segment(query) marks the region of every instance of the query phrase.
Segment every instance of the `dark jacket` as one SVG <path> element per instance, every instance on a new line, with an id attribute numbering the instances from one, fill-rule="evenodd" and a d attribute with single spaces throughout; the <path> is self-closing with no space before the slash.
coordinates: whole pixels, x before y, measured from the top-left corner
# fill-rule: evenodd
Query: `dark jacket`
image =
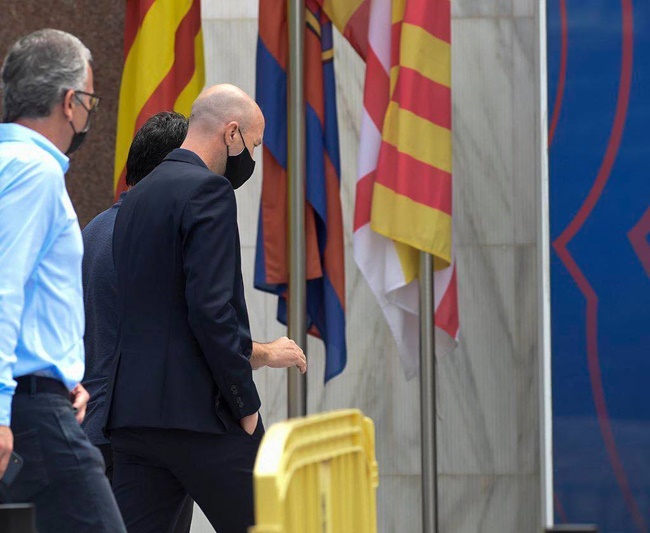
<path id="1" fill-rule="evenodd" d="M 225 433 L 240 419 L 257 411 L 260 405 L 249 360 L 252 347 L 241 272 L 241 260 L 235 196 L 230 182 L 224 177 L 213 174 L 195 153 L 177 148 L 156 169 L 129 192 L 118 213 L 114 229 L 113 252 L 117 278 L 118 316 L 119 320 L 115 368 L 109 386 L 108 428 L 131 427 L 173 428 L 212 433 Z"/>
<path id="2" fill-rule="evenodd" d="M 82 382 L 90 395 L 87 411 L 82 426 L 93 445 L 109 444 L 102 432 L 106 387 L 113 362 L 117 332 L 117 310 L 116 279 L 112 251 L 113 230 L 117 213 L 127 192 L 123 192 L 118 200 L 113 206 L 96 216 L 83 230 L 84 253 L 82 267 L 85 319 L 84 343 L 85 347 L 85 374 Z"/>

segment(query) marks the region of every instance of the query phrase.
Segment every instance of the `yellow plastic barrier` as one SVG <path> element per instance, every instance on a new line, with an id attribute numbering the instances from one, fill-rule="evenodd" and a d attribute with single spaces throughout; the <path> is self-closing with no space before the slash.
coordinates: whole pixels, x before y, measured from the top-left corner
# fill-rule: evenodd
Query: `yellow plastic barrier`
<path id="1" fill-rule="evenodd" d="M 377 528 L 376 517 L 376 491 L 378 484 L 378 470 L 375 454 L 374 423 L 359 411 L 350 409 L 330 412 L 287 421 L 273 425 L 263 438 L 256 461 L 254 475 L 256 526 L 249 528 L 249 533 L 375 533 Z"/>

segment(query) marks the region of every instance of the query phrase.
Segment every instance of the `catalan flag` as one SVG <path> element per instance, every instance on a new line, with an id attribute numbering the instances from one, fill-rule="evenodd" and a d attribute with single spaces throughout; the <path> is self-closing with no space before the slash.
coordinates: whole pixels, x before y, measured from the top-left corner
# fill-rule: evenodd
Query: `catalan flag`
<path id="1" fill-rule="evenodd" d="M 174 110 L 189 117 L 191 105 L 204 86 L 204 61 L 201 23 L 200 0 L 127 0 L 126 8 L 124 41 L 125 61 L 120 90 L 114 178 L 114 187 L 116 198 L 125 188 L 125 168 L 129 148 L 135 132 L 153 115 L 161 111 Z"/>
<path id="2" fill-rule="evenodd" d="M 305 58 L 306 142 L 306 201 L 305 224 L 307 251 L 307 315 L 310 332 L 321 337 L 326 349 L 325 382 L 341 373 L 346 365 L 344 252 L 340 188 L 340 166 L 332 40 L 332 25 L 316 1 L 306 0 Z M 255 288 L 279 295 L 278 319 L 285 324 L 287 316 L 286 297 L 288 278 L 287 251 L 287 78 L 288 44 L 286 3 L 273 0 L 260 0 L 256 98 L 265 116 L 266 122 L 263 151 L 263 179 L 255 267 Z"/>
<path id="3" fill-rule="evenodd" d="M 452 249 L 451 50 L 450 0 L 323 0 L 324 8 L 345 35 L 364 28 L 358 14 L 369 12 L 366 38 L 353 35 L 351 41 L 356 50 L 365 50 L 358 43 L 365 43 L 366 73 L 354 222 L 354 241 L 355 259 L 382 308 L 396 341 L 407 377 L 414 377 L 418 371 L 419 338 L 419 306 L 418 293 L 419 251 L 433 253 L 435 269 L 436 349 L 439 354 L 450 352 L 454 347 L 459 328 L 455 270 Z M 356 16 L 356 24 L 350 25 L 351 18 Z"/>

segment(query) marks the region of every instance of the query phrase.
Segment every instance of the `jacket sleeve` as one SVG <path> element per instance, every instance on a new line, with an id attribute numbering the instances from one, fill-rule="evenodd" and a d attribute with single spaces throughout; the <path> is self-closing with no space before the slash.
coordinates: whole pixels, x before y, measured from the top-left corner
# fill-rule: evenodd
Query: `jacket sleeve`
<path id="1" fill-rule="evenodd" d="M 237 311 L 233 306 L 233 294 L 237 276 L 236 270 L 238 266 L 236 201 L 233 189 L 225 178 L 215 176 L 200 186 L 193 192 L 184 209 L 182 228 L 183 235 L 182 246 L 183 266 L 186 277 L 186 297 L 190 325 L 200 345 L 216 383 L 235 418 L 239 419 L 259 411 L 260 401 L 252 376 L 252 366 L 241 348 Z"/>

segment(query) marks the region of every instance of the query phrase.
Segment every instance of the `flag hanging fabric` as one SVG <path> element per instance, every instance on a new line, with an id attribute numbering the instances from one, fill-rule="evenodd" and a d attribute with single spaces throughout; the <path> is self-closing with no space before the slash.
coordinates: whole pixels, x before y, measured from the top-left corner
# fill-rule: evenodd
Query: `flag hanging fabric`
<path id="1" fill-rule="evenodd" d="M 361 57 L 365 60 L 368 47 L 368 30 L 369 16 L 372 0 L 316 0 L 334 25 L 347 39 Z"/>
<path id="2" fill-rule="evenodd" d="M 322 338 L 326 349 L 325 382 L 340 374 L 346 366 L 344 245 L 340 193 L 340 166 L 332 40 L 332 25 L 316 1 L 306 0 L 305 61 L 306 139 L 306 200 L 305 221 L 307 265 L 307 322 L 311 333 Z M 287 314 L 288 253 L 287 232 L 287 161 L 288 157 L 287 92 L 288 45 L 286 1 L 279 4 L 274 0 L 259 0 L 259 33 L 257 57 L 256 99 L 265 116 L 266 122 L 263 150 L 263 178 L 255 266 L 255 288 L 278 295 L 278 320 L 286 324 Z"/>
<path id="3" fill-rule="evenodd" d="M 204 86 L 204 57 L 201 24 L 200 0 L 127 0 L 126 8 L 124 41 L 125 61 L 120 90 L 114 176 L 114 189 L 116 197 L 125 189 L 125 168 L 129 147 L 136 132 L 151 116 L 159 112 L 174 110 L 189 117 L 191 105 Z"/>
<path id="4" fill-rule="evenodd" d="M 370 9 L 367 29 L 366 70 L 354 223 L 354 246 L 355 260 L 379 302 L 396 341 L 407 379 L 417 375 L 419 360 L 419 293 L 418 289 L 419 251 L 433 254 L 435 270 L 436 350 L 438 354 L 449 353 L 455 346 L 459 328 L 455 266 L 453 261 L 451 216 L 452 211 L 451 80 L 451 23 L 450 0 L 365 0 L 366 7 L 357 5 L 355 13 Z M 322 0 L 327 13 L 344 13 L 348 0 Z M 363 37 L 353 36 L 352 44 L 357 48 Z M 347 25 L 338 27 L 343 33 L 354 31 Z M 357 19 L 356 28 L 364 28 Z M 346 18 L 333 18 L 344 23 Z"/>

